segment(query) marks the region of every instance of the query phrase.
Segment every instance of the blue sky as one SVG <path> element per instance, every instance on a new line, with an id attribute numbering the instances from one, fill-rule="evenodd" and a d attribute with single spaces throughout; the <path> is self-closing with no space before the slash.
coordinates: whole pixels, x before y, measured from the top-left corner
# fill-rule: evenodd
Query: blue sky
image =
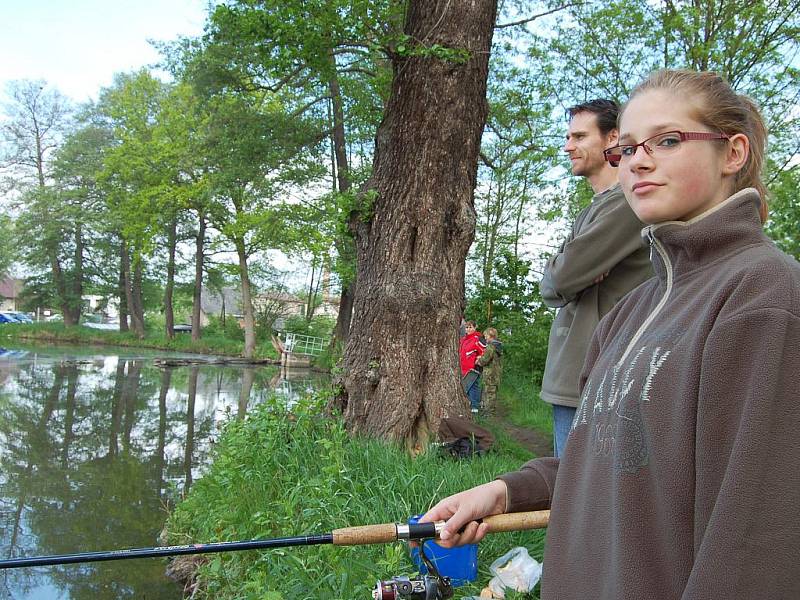
<path id="1" fill-rule="evenodd" d="M 148 43 L 148 39 L 163 41 L 173 40 L 182 35 L 201 35 L 206 14 L 207 0 L 0 0 L 0 91 L 5 90 L 7 81 L 18 79 L 43 79 L 65 95 L 79 102 L 97 98 L 100 89 L 111 85 L 114 73 L 131 71 L 158 61 L 159 55 Z"/>

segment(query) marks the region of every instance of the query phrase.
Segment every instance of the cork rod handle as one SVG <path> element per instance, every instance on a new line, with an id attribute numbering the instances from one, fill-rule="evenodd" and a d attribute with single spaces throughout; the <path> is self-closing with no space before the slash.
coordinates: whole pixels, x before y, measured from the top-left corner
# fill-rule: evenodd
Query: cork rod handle
<path id="1" fill-rule="evenodd" d="M 501 514 L 484 518 L 483 522 L 489 524 L 489 533 L 494 533 L 527 530 L 543 528 L 548 527 L 550 511 L 548 510 L 537 511 Z"/>
<path id="2" fill-rule="evenodd" d="M 351 527 L 334 530 L 332 534 L 334 545 L 365 545 L 392 542 L 398 540 L 397 525 L 393 523 L 381 524 Z M 495 533 L 535 529 L 548 527 L 550 510 L 536 511 L 504 514 L 487 517 L 482 521 L 488 524 L 490 533 Z"/>
<path id="3" fill-rule="evenodd" d="M 334 545 L 361 545 L 392 542 L 397 540 L 397 529 L 396 524 L 392 523 L 382 524 L 359 526 L 337 529 L 332 532 Z"/>

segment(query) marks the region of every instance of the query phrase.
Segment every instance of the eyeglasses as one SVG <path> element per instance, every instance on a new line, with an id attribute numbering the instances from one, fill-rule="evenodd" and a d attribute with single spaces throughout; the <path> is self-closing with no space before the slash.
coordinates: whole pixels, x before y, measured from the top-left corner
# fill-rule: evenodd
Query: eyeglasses
<path id="1" fill-rule="evenodd" d="M 655 135 L 637 144 L 622 144 L 604 150 L 604 158 L 613 167 L 618 167 L 621 162 L 626 162 L 633 157 L 640 146 L 651 156 L 667 155 L 674 152 L 680 147 L 682 142 L 697 140 L 726 140 L 730 137 L 722 133 L 669 131 Z"/>

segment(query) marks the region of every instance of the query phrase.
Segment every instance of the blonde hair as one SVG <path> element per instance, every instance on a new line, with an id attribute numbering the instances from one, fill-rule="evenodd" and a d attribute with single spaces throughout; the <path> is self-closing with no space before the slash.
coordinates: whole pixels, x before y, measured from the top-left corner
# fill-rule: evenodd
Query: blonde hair
<path id="1" fill-rule="evenodd" d="M 693 99 L 689 106 L 694 118 L 711 129 L 728 135 L 743 134 L 747 136 L 750 145 L 748 157 L 742 169 L 735 174 L 733 194 L 747 187 L 754 187 L 761 196 L 760 214 L 762 223 L 766 221 L 768 209 L 766 197 L 767 191 L 762 179 L 762 171 L 766 153 L 767 129 L 756 103 L 748 96 L 735 93 L 727 81 L 717 74 L 709 71 L 673 70 L 665 69 L 654 72 L 634 89 L 620 114 L 620 120 L 625 109 L 632 99 L 645 92 L 653 90 L 663 90 L 682 93 L 682 97 Z"/>
<path id="2" fill-rule="evenodd" d="M 497 338 L 498 334 L 497 330 L 494 328 L 490 327 L 485 330 L 484 333 L 485 336 L 495 339 Z"/>

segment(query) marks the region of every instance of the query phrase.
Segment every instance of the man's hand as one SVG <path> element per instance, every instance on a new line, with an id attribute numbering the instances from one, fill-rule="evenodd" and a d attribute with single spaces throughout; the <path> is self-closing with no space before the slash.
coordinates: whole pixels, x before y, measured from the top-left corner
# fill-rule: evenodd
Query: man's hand
<path id="1" fill-rule="evenodd" d="M 609 272 L 606 272 L 596 277 L 593 282 L 596 285 L 602 282 L 609 274 Z"/>
<path id="2" fill-rule="evenodd" d="M 437 543 L 444 547 L 450 547 L 478 542 L 484 538 L 488 531 L 488 526 L 484 523 L 478 524 L 476 520 L 488 516 L 505 513 L 507 486 L 502 480 L 496 480 L 448 497 L 441 501 L 420 518 L 419 522 L 426 522 L 446 520 L 446 524 Z"/>

